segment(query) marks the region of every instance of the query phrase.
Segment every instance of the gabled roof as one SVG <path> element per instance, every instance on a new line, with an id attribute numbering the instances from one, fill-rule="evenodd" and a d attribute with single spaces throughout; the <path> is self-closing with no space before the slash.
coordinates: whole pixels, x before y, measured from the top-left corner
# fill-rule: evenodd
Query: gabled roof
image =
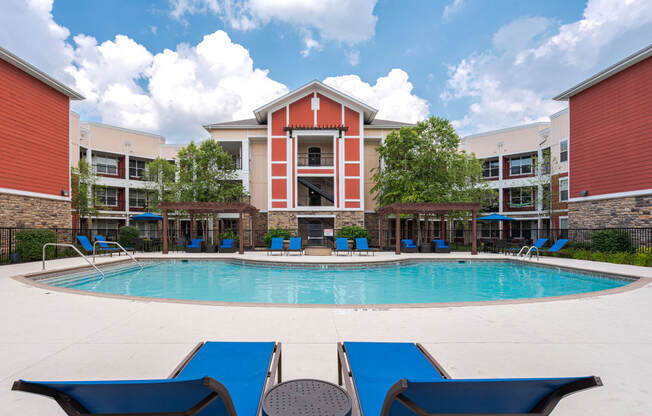
<path id="1" fill-rule="evenodd" d="M 587 79 L 560 94 L 552 99 L 559 101 L 564 101 L 575 95 L 612 76 L 652 56 L 652 43 L 642 49 Z"/>
<path id="2" fill-rule="evenodd" d="M 274 108 L 293 101 L 302 97 L 306 92 L 316 90 L 317 92 L 321 91 L 328 94 L 336 96 L 342 101 L 351 105 L 359 108 L 364 112 L 364 123 L 371 123 L 375 117 L 378 110 L 360 101 L 317 80 L 314 80 L 268 103 L 253 111 L 258 122 L 262 124 L 267 122 L 267 111 Z"/>
<path id="3" fill-rule="evenodd" d="M 68 87 L 32 65 L 0 46 L 0 58 L 25 72 L 63 94 L 74 100 L 82 100 L 85 98 L 79 93 Z"/>

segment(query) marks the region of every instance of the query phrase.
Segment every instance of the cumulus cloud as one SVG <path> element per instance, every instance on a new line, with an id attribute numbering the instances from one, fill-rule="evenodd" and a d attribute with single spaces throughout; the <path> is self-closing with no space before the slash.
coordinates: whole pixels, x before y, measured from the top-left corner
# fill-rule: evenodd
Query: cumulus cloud
<path id="1" fill-rule="evenodd" d="M 566 106 L 567 104 L 553 101 L 551 97 L 644 46 L 652 37 L 652 0 L 589 0 L 580 20 L 562 25 L 545 18 L 531 17 L 518 19 L 499 29 L 494 35 L 492 49 L 475 53 L 450 66 L 445 89 L 440 97 L 444 103 L 459 101 L 468 104 L 468 110 L 464 116 L 454 121 L 454 125 L 464 134 L 505 127 L 518 124 L 547 119 L 550 114 Z"/>
<path id="2" fill-rule="evenodd" d="M 99 119 L 103 122 L 140 130 L 148 130 L 161 134 L 171 142 L 186 142 L 192 139 L 197 140 L 207 136 L 202 124 L 252 117 L 252 110 L 286 93 L 289 88 L 270 78 L 267 70 L 256 68 L 248 50 L 241 45 L 233 42 L 226 32 L 220 30 L 204 36 L 196 45 L 181 44 L 154 54 L 144 46 L 122 34 L 100 43 L 92 36 L 77 34 L 71 40 L 68 29 L 56 24 L 52 16 L 52 1 L 23 3 L 17 0 L 10 20 L 1 15 L 0 44 L 6 45 L 16 54 L 46 70 L 84 95 L 86 100 L 73 103 L 74 108 L 85 118 Z M 426 101 L 412 94 L 412 86 L 405 71 L 395 69 L 372 86 L 355 76 L 329 78 L 328 82 L 381 109 L 381 117 L 415 122 L 427 115 L 428 106 Z M 28 39 L 29 42 L 18 43 L 12 39 Z"/>
<path id="3" fill-rule="evenodd" d="M 412 93 L 413 87 L 406 72 L 400 69 L 392 69 L 387 76 L 378 78 L 374 86 L 362 80 L 356 75 L 348 75 L 326 78 L 323 83 L 348 94 L 380 110 L 376 116 L 380 119 L 387 119 L 408 122 L 416 122 L 425 119 L 429 113 L 429 106 L 428 102 Z"/>
<path id="4" fill-rule="evenodd" d="M 454 16 L 461 11 L 465 4 L 467 0 L 454 0 L 453 2 L 445 6 L 442 15 L 442 19 L 445 23 L 451 21 Z"/>
<path id="5" fill-rule="evenodd" d="M 377 0 L 324 0 L 318 1 L 288 0 L 282 1 L 264 0 L 170 0 L 171 9 L 170 14 L 177 19 L 182 19 L 186 15 L 209 12 L 219 16 L 229 25 L 236 30 L 251 30 L 273 22 L 287 23 L 298 29 L 302 37 L 305 47 L 301 52 L 305 57 L 324 41 L 333 41 L 353 45 L 369 40 L 374 36 L 376 23 L 378 19 L 373 13 Z M 313 30 L 319 35 L 317 39 L 312 34 Z"/>

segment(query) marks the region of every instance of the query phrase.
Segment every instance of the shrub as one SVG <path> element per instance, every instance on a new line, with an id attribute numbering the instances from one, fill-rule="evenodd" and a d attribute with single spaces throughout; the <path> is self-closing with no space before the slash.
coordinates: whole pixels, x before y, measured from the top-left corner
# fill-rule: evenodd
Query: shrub
<path id="1" fill-rule="evenodd" d="M 118 243 L 124 247 L 131 247 L 133 243 L 132 241 L 140 236 L 140 231 L 138 228 L 131 226 L 124 226 L 119 229 Z"/>
<path id="2" fill-rule="evenodd" d="M 591 233 L 591 239 L 592 243 L 591 247 L 593 251 L 609 253 L 618 252 L 631 252 L 632 246 L 630 235 L 627 232 L 619 230 L 601 230 Z"/>
<path id="3" fill-rule="evenodd" d="M 357 226 L 345 226 L 340 229 L 337 233 L 336 237 L 345 238 L 352 240 L 356 238 L 369 238 L 369 232 L 365 228 Z"/>
<path id="4" fill-rule="evenodd" d="M 652 267 L 652 253 L 646 252 L 648 253 L 638 253 L 634 254 L 632 260 L 632 264 L 639 266 L 643 266 Z"/>
<path id="5" fill-rule="evenodd" d="M 289 230 L 282 228 L 271 228 L 263 237 L 266 247 L 270 247 L 271 245 L 272 238 L 277 237 L 281 237 L 285 240 L 290 238 L 291 234 Z"/>
<path id="6" fill-rule="evenodd" d="M 239 236 L 235 231 L 231 230 L 228 230 L 218 235 L 218 237 L 220 241 L 221 241 L 225 239 L 230 239 L 234 240 L 234 244 L 239 242 Z"/>
<path id="7" fill-rule="evenodd" d="M 15 236 L 16 246 L 16 251 L 20 256 L 22 261 L 42 260 L 42 255 L 43 245 L 47 243 L 57 243 L 57 235 L 55 231 L 43 229 L 35 229 L 33 230 L 21 230 L 17 232 Z M 46 248 L 46 258 L 54 258 L 55 247 Z"/>

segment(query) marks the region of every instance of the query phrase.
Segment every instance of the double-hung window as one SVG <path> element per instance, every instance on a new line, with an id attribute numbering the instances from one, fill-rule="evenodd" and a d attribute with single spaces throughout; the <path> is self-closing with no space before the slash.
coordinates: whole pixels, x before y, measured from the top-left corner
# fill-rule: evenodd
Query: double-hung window
<path id="1" fill-rule="evenodd" d="M 564 140 L 560 141 L 560 162 L 567 162 L 568 160 L 568 140 Z"/>
<path id="2" fill-rule="evenodd" d="M 94 168 L 96 173 L 112 175 L 118 175 L 118 163 L 117 159 L 106 157 L 97 156 L 95 159 L 95 164 Z"/>
<path id="3" fill-rule="evenodd" d="M 499 162 L 496 158 L 495 160 L 485 160 L 483 163 L 483 177 L 486 178 L 497 178 L 499 175 Z"/>
<path id="4" fill-rule="evenodd" d="M 100 188 L 96 190 L 96 197 L 98 201 L 101 206 L 107 206 L 114 207 L 118 205 L 117 190 L 116 188 Z"/>
<path id="5" fill-rule="evenodd" d="M 559 200 L 563 202 L 568 201 L 569 183 L 567 178 L 565 179 L 560 179 L 559 182 Z"/>
<path id="6" fill-rule="evenodd" d="M 147 202 L 147 194 L 145 190 L 131 189 L 129 193 L 129 204 L 130 208 L 146 208 Z"/>
<path id="7" fill-rule="evenodd" d="M 531 207 L 533 204 L 533 192 L 532 188 L 525 187 L 523 188 L 512 188 L 510 191 L 510 207 L 514 208 Z"/>
<path id="8" fill-rule="evenodd" d="M 133 159 L 130 159 L 129 164 L 129 174 L 131 178 L 143 178 L 144 176 L 147 163 L 145 161 Z"/>
<path id="9" fill-rule="evenodd" d="M 524 156 L 520 157 L 516 157 L 510 158 L 510 175 L 523 175 L 532 173 L 532 156 Z"/>

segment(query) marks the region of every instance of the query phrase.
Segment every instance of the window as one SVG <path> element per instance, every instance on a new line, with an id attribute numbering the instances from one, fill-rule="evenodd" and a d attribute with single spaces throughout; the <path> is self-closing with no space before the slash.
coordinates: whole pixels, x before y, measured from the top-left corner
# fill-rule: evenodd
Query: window
<path id="1" fill-rule="evenodd" d="M 483 177 L 485 178 L 489 178 L 498 177 L 499 175 L 499 161 L 496 159 L 492 160 L 485 160 L 483 163 Z"/>
<path id="2" fill-rule="evenodd" d="M 117 159 L 105 157 L 97 156 L 94 158 L 95 164 L 94 166 L 96 173 L 104 174 L 117 175 L 118 171 L 118 163 Z"/>
<path id="3" fill-rule="evenodd" d="M 147 163 L 144 161 L 140 160 L 130 159 L 129 164 L 129 173 L 130 177 L 135 178 L 140 178 L 144 177 L 146 167 Z"/>
<path id="4" fill-rule="evenodd" d="M 559 200 L 563 202 L 564 201 L 568 201 L 568 190 L 569 186 L 568 179 L 560 179 L 559 182 Z"/>
<path id="5" fill-rule="evenodd" d="M 529 207 L 533 206 L 533 192 L 532 188 L 511 188 L 510 191 L 510 207 L 514 208 Z"/>
<path id="6" fill-rule="evenodd" d="M 482 221 L 480 227 L 481 227 L 480 234 L 480 238 L 498 238 L 500 234 L 499 222 L 495 221 Z"/>
<path id="7" fill-rule="evenodd" d="M 308 165 L 311 166 L 321 166 L 321 148 L 317 147 L 310 147 L 308 150 Z"/>
<path id="8" fill-rule="evenodd" d="M 567 162 L 568 160 L 568 140 L 564 140 L 560 141 L 560 162 Z"/>
<path id="9" fill-rule="evenodd" d="M 520 157 L 510 158 L 510 175 L 519 175 L 530 174 L 532 171 L 532 156 L 524 156 Z"/>
<path id="10" fill-rule="evenodd" d="M 147 195 L 146 191 L 142 190 L 131 189 L 129 193 L 129 202 L 130 208 L 146 208 L 147 204 Z"/>
<path id="11" fill-rule="evenodd" d="M 117 195 L 117 188 L 100 188 L 96 190 L 96 196 L 98 203 L 102 206 L 118 206 Z"/>
<path id="12" fill-rule="evenodd" d="M 118 233 L 118 223 L 116 220 L 95 219 L 93 222 L 93 236 L 101 235 L 110 241 L 116 241 Z"/>
<path id="13" fill-rule="evenodd" d="M 559 218 L 560 238 L 568 238 L 568 217 L 561 217 Z"/>

